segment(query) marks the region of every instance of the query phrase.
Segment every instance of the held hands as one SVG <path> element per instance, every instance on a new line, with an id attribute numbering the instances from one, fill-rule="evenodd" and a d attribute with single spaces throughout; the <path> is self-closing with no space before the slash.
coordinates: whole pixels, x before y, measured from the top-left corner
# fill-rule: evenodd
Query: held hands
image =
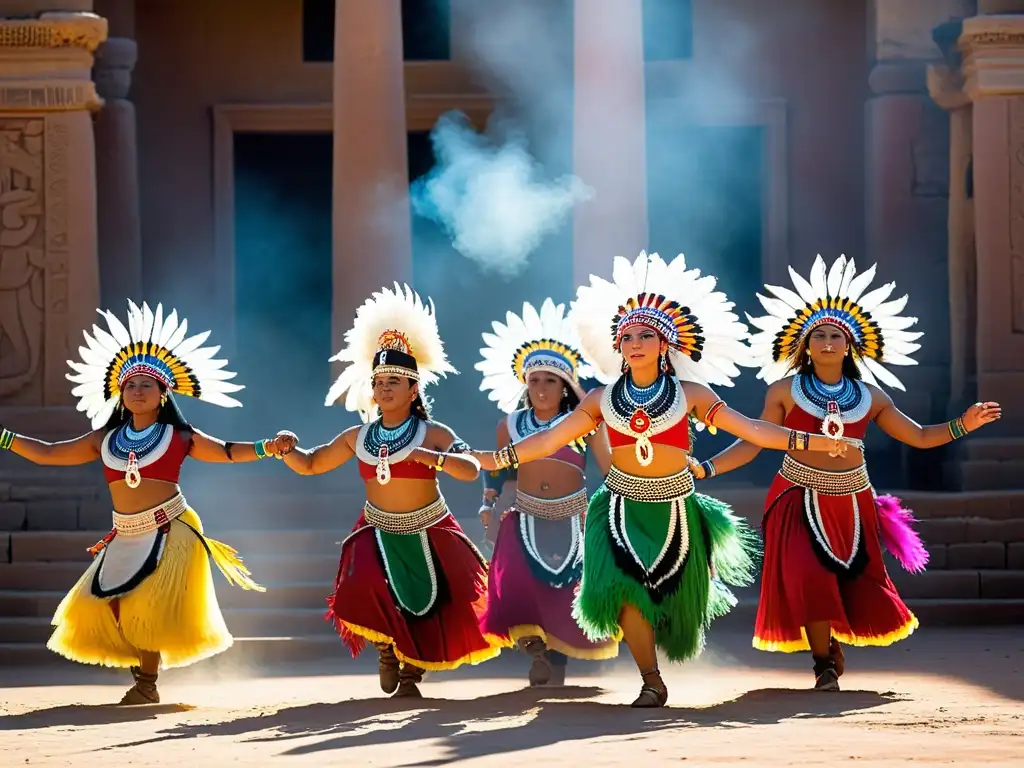
<path id="1" fill-rule="evenodd" d="M 993 422 L 1001 418 L 1001 407 L 999 403 L 993 402 L 979 402 L 969 407 L 961 417 L 964 428 L 969 432 L 974 431 L 985 425 Z"/>
<path id="2" fill-rule="evenodd" d="M 819 452 L 827 452 L 834 458 L 842 458 L 846 456 L 849 445 L 845 440 L 839 440 L 833 439 L 824 435 L 810 435 L 808 447 L 810 451 Z"/>
<path id="3" fill-rule="evenodd" d="M 266 441 L 266 446 L 267 452 L 271 455 L 283 457 L 293 451 L 297 445 L 298 439 L 296 435 L 289 431 L 284 430 L 277 433 L 276 437 Z"/>

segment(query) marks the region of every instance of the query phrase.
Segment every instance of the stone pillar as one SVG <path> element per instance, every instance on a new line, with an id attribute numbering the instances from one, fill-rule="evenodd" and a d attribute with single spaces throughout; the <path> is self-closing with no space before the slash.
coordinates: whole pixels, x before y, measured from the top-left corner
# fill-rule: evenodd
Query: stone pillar
<path id="1" fill-rule="evenodd" d="M 102 306 L 118 310 L 129 297 L 138 302 L 142 300 L 141 229 L 139 215 L 138 172 L 135 107 L 127 98 L 137 55 L 136 41 L 127 38 L 115 37 L 107 40 L 97 53 L 94 74 L 98 91 L 105 103 L 94 124 L 96 136 L 98 231 Z"/>
<path id="2" fill-rule="evenodd" d="M 975 331 L 977 319 L 977 270 L 975 242 L 972 155 L 972 104 L 963 89 L 963 82 L 958 63 L 953 55 L 949 64 L 934 64 L 928 68 L 928 87 L 931 98 L 948 113 L 950 122 L 948 225 L 949 332 L 950 336 L 950 395 L 947 410 L 949 419 L 960 415 L 968 405 L 976 400 L 976 364 Z M 961 23 L 944 25 L 954 27 L 958 34 Z"/>
<path id="3" fill-rule="evenodd" d="M 965 20 L 959 42 L 966 91 L 973 104 L 973 176 L 975 200 L 978 304 L 977 339 L 978 397 L 988 400 L 998 400 L 1004 404 L 1003 422 L 993 430 L 1019 434 L 1024 425 L 1024 289 L 1024 14 L 980 16 Z"/>
<path id="4" fill-rule="evenodd" d="M 335 50 L 333 92 L 333 331 L 334 349 L 341 349 L 344 333 L 351 326 L 356 308 L 374 291 L 395 281 L 412 283 L 412 257 L 403 55 L 400 0 L 336 0 Z"/>
<path id="5" fill-rule="evenodd" d="M 574 10 L 574 94 L 573 139 L 574 173 L 596 192 L 593 198 L 577 206 L 574 215 L 573 276 L 575 285 L 587 282 L 591 273 L 609 278 L 612 259 L 617 255 L 633 258 L 648 244 L 645 132 L 646 124 L 642 0 L 576 0 Z"/>
<path id="6" fill-rule="evenodd" d="M 107 36 L 106 20 L 89 13 L 45 13 L 29 18 L 0 18 L 0 404 L 6 408 L 72 404 L 66 359 L 75 357 L 83 329 L 95 323 L 99 297 L 99 275 L 97 255 L 95 154 L 91 113 L 102 105 L 90 76 L 94 52 Z M 21 3 L 14 13 L 38 12 L 41 3 Z M 0 11 L 12 13 L 9 2 Z"/>

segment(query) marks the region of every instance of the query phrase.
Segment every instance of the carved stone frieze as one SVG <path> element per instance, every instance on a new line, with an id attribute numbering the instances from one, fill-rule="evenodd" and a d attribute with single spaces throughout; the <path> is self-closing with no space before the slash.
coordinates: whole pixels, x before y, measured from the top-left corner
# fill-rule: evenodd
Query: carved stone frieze
<path id="1" fill-rule="evenodd" d="M 42 401 L 41 377 L 43 360 L 46 251 L 44 214 L 45 200 L 44 143 L 45 123 L 43 118 L 26 119 L 0 118 L 0 398 L 33 404 Z"/>
<path id="2" fill-rule="evenodd" d="M 9 48 L 81 48 L 92 54 L 107 37 L 108 28 L 106 19 L 91 13 L 45 13 L 36 18 L 0 19 L 0 49 Z"/>
<path id="3" fill-rule="evenodd" d="M 963 55 L 962 69 L 965 82 L 965 89 L 973 101 L 988 96 L 1011 96 L 1019 93 L 1024 95 L 1024 15 L 1008 15 L 1004 16 L 978 16 L 964 20 L 962 32 L 958 41 L 958 47 Z"/>

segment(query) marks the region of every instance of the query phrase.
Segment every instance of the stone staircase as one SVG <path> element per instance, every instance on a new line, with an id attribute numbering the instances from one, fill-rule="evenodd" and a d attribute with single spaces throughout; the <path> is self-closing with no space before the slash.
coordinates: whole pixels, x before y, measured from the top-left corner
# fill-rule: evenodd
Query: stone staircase
<path id="1" fill-rule="evenodd" d="M 231 526 L 217 519 L 240 486 L 226 486 L 221 497 L 208 493 L 198 505 L 209 534 L 236 547 L 267 592 L 260 594 L 229 587 L 218 573 L 214 577 L 225 618 L 238 643 L 216 663 L 255 662 L 344 656 L 346 652 L 323 617 L 326 597 L 335 578 L 339 543 L 353 523 L 360 504 L 356 492 L 307 485 L 301 496 L 275 482 L 260 484 L 245 483 L 247 530 L 238 530 L 241 508 L 236 494 Z M 87 567 L 90 557 L 85 550 L 108 531 L 110 511 L 105 489 L 94 475 L 40 470 L 39 474 L 0 475 L 0 665 L 65 662 L 44 648 L 50 632 L 49 620 L 61 598 Z M 924 626 L 943 624 L 966 625 L 1024 623 L 1024 491 L 982 491 L 951 494 L 908 492 L 901 496 L 921 519 L 920 529 L 933 557 L 929 572 L 910 576 L 892 564 L 891 574 Z M 756 526 L 764 499 L 763 489 L 718 486 L 711 480 L 705 491 L 725 499 Z M 750 630 L 756 605 L 756 589 L 741 592 L 741 604 L 723 623 L 741 630 Z M 467 532 L 476 537 L 475 521 L 468 520 Z"/>
<path id="2" fill-rule="evenodd" d="M 957 459 L 946 464 L 945 469 L 954 489 L 961 491 L 1016 489 L 1024 488 L 1024 439 L 1011 437 L 979 437 L 973 436 L 958 447 Z M 1024 508 L 1019 512 L 1024 517 Z"/>

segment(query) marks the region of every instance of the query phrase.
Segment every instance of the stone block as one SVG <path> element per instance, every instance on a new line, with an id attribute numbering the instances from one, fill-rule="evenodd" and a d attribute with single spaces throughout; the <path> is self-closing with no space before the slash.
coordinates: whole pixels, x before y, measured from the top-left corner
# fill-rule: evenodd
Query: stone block
<path id="1" fill-rule="evenodd" d="M 10 563 L 10 534 L 7 532 L 0 531 L 0 566 Z"/>
<path id="2" fill-rule="evenodd" d="M 0 590 L 65 591 L 71 588 L 81 576 L 87 565 L 82 563 L 68 562 L 57 563 L 35 562 L 26 562 L 12 563 L 0 562 Z M 1 541 L 4 534 L 0 534 Z"/>
<path id="3" fill-rule="evenodd" d="M 4 502 L 0 504 L 0 531 L 15 531 L 24 530 L 26 523 L 26 504 L 19 502 Z"/>
<path id="4" fill-rule="evenodd" d="M 947 556 L 947 561 L 949 569 L 1006 569 L 1006 545 L 996 542 L 988 542 L 986 543 L 956 543 L 948 545 Z"/>
<path id="5" fill-rule="evenodd" d="M 112 508 L 109 498 L 81 502 L 78 506 L 78 512 L 77 529 L 89 531 L 109 530 L 112 526 Z"/>
<path id="6" fill-rule="evenodd" d="M 967 519 L 928 519 L 919 521 L 918 531 L 922 539 L 927 545 L 942 544 L 958 544 L 967 541 Z"/>
<path id="7" fill-rule="evenodd" d="M 36 617 L 51 618 L 63 596 L 63 592 L 43 591 L 9 591 L 0 594 L 0 616 L 11 617 Z"/>
<path id="8" fill-rule="evenodd" d="M 1013 600 L 1024 599 L 1024 570 L 1007 570 L 1003 571 L 980 572 L 980 597 L 987 599 L 1009 599 Z"/>
<path id="9" fill-rule="evenodd" d="M 107 532 L 53 531 L 25 531 L 12 533 L 11 550 L 11 562 L 88 562 L 92 557 L 86 550 L 98 541 Z"/>
<path id="10" fill-rule="evenodd" d="M 17 501 L 39 501 L 95 499 L 98 495 L 97 488 L 89 486 L 63 486 L 54 484 L 42 486 L 14 486 L 11 491 L 11 499 Z"/>
<path id="11" fill-rule="evenodd" d="M 48 618 L 34 617 L 0 617 L 0 637 L 4 638 L 5 642 L 14 643 L 38 643 L 45 644 L 52 631 Z"/>
<path id="12" fill-rule="evenodd" d="M 980 595 L 979 580 L 979 572 L 974 570 L 949 570 L 927 571 L 917 574 L 911 574 L 899 569 L 890 570 L 890 576 L 904 599 L 965 599 L 976 598 Z"/>
<path id="13" fill-rule="evenodd" d="M 967 536 L 967 542 L 998 542 L 1006 544 L 1013 542 L 1024 542 L 1024 519 L 1018 520 L 987 520 L 978 518 L 968 519 Z"/>
<path id="14" fill-rule="evenodd" d="M 4 502 L 10 500 L 11 487 L 11 483 L 0 483 L 0 502 Z"/>
<path id="15" fill-rule="evenodd" d="M 67 531 L 76 530 L 78 526 L 78 504 L 73 501 L 63 500 L 51 501 L 30 502 L 26 504 L 28 530 L 53 531 Z"/>
<path id="16" fill-rule="evenodd" d="M 927 567 L 933 570 L 939 570 L 947 568 L 947 549 L 946 545 L 931 545 L 926 548 L 929 554 L 929 561 Z"/>
<path id="17" fill-rule="evenodd" d="M 1024 543 L 1017 542 L 1007 544 L 1007 568 L 1015 570 L 1024 570 Z"/>

